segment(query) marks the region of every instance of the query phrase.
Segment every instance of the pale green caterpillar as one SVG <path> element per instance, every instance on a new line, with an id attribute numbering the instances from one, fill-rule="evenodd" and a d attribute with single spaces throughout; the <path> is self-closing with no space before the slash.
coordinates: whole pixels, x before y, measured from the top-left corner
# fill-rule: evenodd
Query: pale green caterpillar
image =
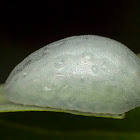
<path id="1" fill-rule="evenodd" d="M 66 38 L 47 45 L 33 53 L 26 58 L 19 64 L 15 67 L 6 81 L 4 89 L 4 93 L 7 99 L 12 102 L 18 104 L 26 105 L 26 107 L 30 106 L 37 106 L 44 109 L 55 111 L 61 111 L 68 112 L 76 114 L 85 115 L 89 115 L 105 117 L 122 118 L 124 117 L 124 113 L 136 107 L 140 106 L 140 59 L 130 50 L 122 44 L 114 40 L 108 38 L 92 35 L 82 35 L 80 36 L 75 36 Z"/>

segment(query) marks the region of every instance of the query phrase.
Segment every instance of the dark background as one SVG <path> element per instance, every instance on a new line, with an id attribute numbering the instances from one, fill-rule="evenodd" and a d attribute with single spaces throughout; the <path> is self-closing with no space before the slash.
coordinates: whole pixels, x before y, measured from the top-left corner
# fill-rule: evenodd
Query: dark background
<path id="1" fill-rule="evenodd" d="M 139 0 L 124 0 L 110 1 L 104 0 L 98 2 L 93 0 L 92 3 L 85 1 L 76 2 L 68 1 L 63 2 L 57 1 L 45 1 L 33 2 L 10 2 L 0 3 L 0 83 L 4 83 L 9 74 L 14 67 L 28 55 L 34 51 L 52 42 L 69 36 L 87 34 L 92 34 L 109 37 L 123 43 L 135 53 L 140 53 L 140 4 Z M 38 139 L 44 136 L 46 138 L 47 135 L 61 136 L 66 135 L 78 135 L 83 136 L 83 135 L 98 139 L 102 138 L 113 139 L 115 135 L 115 139 L 133 139 L 137 137 L 139 138 L 140 127 L 139 115 L 140 117 L 140 110 L 138 109 L 129 112 L 125 120 L 118 120 L 90 117 L 72 115 L 64 113 L 44 112 L 3 113 L 0 113 L 0 139 L 12 139 L 25 139 L 29 138 Z"/>

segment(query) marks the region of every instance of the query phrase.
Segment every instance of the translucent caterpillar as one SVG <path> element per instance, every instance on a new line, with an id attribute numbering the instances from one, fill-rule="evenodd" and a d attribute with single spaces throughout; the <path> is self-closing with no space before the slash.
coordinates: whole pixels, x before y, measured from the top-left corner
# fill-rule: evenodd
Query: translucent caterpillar
<path id="1" fill-rule="evenodd" d="M 75 36 L 66 38 L 47 45 L 33 53 L 26 58 L 19 64 L 15 67 L 6 81 L 4 89 L 5 94 L 6 98 L 12 102 L 19 104 L 30 105 L 42 107 L 47 107 L 77 114 L 98 116 L 105 117 L 123 117 L 124 113 L 136 107 L 140 106 L 140 59 L 130 50 L 124 45 L 114 40 L 104 37 L 97 36 L 93 35 L 82 35 L 80 36 Z"/>

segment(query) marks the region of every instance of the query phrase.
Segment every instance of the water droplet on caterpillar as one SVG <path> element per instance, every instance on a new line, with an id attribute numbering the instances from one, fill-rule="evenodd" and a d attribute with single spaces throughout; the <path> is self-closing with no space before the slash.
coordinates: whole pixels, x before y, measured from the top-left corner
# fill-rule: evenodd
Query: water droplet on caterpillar
<path id="1" fill-rule="evenodd" d="M 94 65 L 93 64 L 92 69 L 93 74 L 97 74 L 99 71 L 96 65 Z"/>
<path id="2" fill-rule="evenodd" d="M 56 69 L 61 69 L 65 66 L 63 66 L 63 62 L 59 61 L 60 62 L 55 62 L 54 64 Z"/>
<path id="3" fill-rule="evenodd" d="M 81 79 L 80 79 L 83 84 L 85 81 L 84 76 L 81 76 Z"/>
<path id="4" fill-rule="evenodd" d="M 46 86 L 43 88 L 47 91 L 51 91 L 51 88 L 50 88 Z"/>
<path id="5" fill-rule="evenodd" d="M 58 71 L 57 73 L 56 71 L 56 76 L 59 77 L 63 77 L 64 75 L 62 72 Z"/>
<path id="6" fill-rule="evenodd" d="M 23 74 L 23 77 L 26 77 L 27 73 L 25 71 Z"/>
<path id="7" fill-rule="evenodd" d="M 91 63 L 93 58 L 92 54 L 90 54 L 86 52 L 85 51 L 82 55 L 82 62 L 86 64 Z"/>
<path id="8" fill-rule="evenodd" d="M 58 69 L 63 69 L 65 66 L 65 58 L 63 57 L 58 58 L 60 57 L 56 58 L 57 61 L 55 62 L 54 63 L 55 68 Z"/>

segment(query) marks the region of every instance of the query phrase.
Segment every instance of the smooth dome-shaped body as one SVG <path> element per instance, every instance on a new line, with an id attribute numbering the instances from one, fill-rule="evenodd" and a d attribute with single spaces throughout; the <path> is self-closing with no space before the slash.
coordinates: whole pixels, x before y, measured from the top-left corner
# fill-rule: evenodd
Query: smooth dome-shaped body
<path id="1" fill-rule="evenodd" d="M 84 113 L 103 114 L 110 114 L 115 115 L 122 114 L 140 105 L 140 61 L 138 57 L 130 50 L 125 46 L 118 42 L 108 38 L 92 35 L 82 35 L 80 36 L 75 36 L 60 40 L 45 46 L 27 57 L 21 63 L 16 66 L 8 78 L 5 85 L 5 94 L 8 99 L 13 102 L 26 105 L 32 105 L 44 107 L 49 107 L 58 109 L 71 110 Z"/>

